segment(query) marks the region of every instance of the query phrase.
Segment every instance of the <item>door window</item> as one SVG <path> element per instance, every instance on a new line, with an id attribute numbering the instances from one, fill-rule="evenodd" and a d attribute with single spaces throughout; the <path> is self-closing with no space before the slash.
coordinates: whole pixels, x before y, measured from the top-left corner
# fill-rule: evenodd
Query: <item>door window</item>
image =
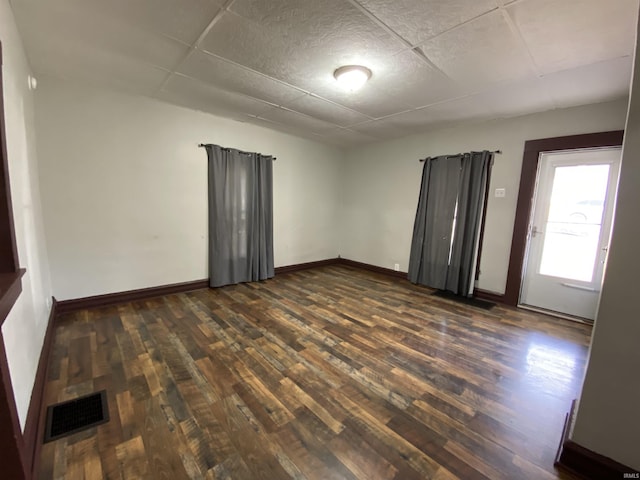
<path id="1" fill-rule="evenodd" d="M 539 274 L 586 282 L 592 282 L 597 259 L 599 258 L 601 230 L 610 167 L 607 163 L 599 165 L 582 165 L 555 167 L 547 221 L 545 227 L 545 233 Z"/>

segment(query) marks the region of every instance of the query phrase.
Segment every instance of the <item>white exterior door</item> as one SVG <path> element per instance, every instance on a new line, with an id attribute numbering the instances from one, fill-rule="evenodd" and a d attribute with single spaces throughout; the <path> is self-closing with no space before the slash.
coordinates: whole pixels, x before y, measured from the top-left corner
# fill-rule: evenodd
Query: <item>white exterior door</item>
<path id="1" fill-rule="evenodd" d="M 539 160 L 537 181 L 533 210 L 529 226 L 528 243 L 520 301 L 521 306 L 534 307 L 590 320 L 594 320 L 597 311 L 612 226 L 612 220 L 620 167 L 621 147 L 582 150 L 574 150 L 542 153 Z"/>

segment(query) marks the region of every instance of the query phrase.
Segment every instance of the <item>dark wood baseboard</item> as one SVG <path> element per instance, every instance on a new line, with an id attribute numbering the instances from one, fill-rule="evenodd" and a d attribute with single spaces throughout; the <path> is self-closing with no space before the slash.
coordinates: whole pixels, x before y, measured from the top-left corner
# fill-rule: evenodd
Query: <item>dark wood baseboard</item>
<path id="1" fill-rule="evenodd" d="M 575 413 L 576 399 L 572 403 L 570 411 L 565 417 L 565 422 L 555 462 L 556 467 L 563 469 L 586 480 L 595 480 L 613 478 L 639 478 L 640 472 L 639 472 L 612 459 L 592 451 L 576 443 L 568 438 L 570 426 Z M 627 477 L 623 475 L 628 473 Z"/>
<path id="2" fill-rule="evenodd" d="M 57 302 L 56 314 L 63 314 L 89 308 L 108 306 L 138 300 L 142 300 L 159 296 L 185 292 L 209 287 L 208 278 L 194 281 L 167 285 L 94 296 Z M 407 279 L 407 273 L 339 257 L 334 258 L 279 267 L 275 268 L 275 275 L 332 265 L 343 265 L 366 270 L 405 280 Z M 479 298 L 503 304 L 503 296 L 477 289 L 473 292 Z"/>
<path id="3" fill-rule="evenodd" d="M 209 280 L 207 279 L 193 281 L 159 286 L 114 293 L 61 301 L 57 302 L 56 314 L 61 314 L 73 312 L 84 309 L 107 306 L 166 295 L 180 293 L 207 288 L 209 287 Z M 280 267 L 275 268 L 275 273 L 279 274 L 330 265 L 338 263 L 338 258 L 324 260 Z"/>
<path id="4" fill-rule="evenodd" d="M 337 264 L 358 268 L 370 271 L 387 275 L 393 277 L 402 279 L 407 280 L 407 273 L 373 265 L 369 264 L 346 259 L 342 258 L 339 258 Z"/>
<path id="5" fill-rule="evenodd" d="M 45 422 L 45 387 L 48 375 L 49 359 L 54 336 L 54 330 L 57 302 L 52 297 L 52 305 L 38 364 L 23 434 L 24 441 L 25 455 L 27 466 L 30 469 L 32 478 L 37 478 L 37 473 L 39 465 L 41 447 L 44 434 Z"/>
<path id="6" fill-rule="evenodd" d="M 61 314 L 73 312 L 84 309 L 107 306 L 133 301 L 142 300 L 165 295 L 180 293 L 201 289 L 209 288 L 209 280 L 207 279 L 193 281 L 159 286 L 114 293 L 61 301 L 57 302 L 56 314 Z M 336 264 L 340 260 L 337 258 L 280 267 L 275 268 L 275 273 L 279 274 Z"/>
<path id="7" fill-rule="evenodd" d="M 278 267 L 275 268 L 275 275 L 280 274 L 293 272 L 307 269 L 325 266 L 339 264 L 341 259 L 336 258 L 329 259 L 311 262 Z"/>
<path id="8" fill-rule="evenodd" d="M 314 268 L 333 265 L 343 265 L 358 268 L 399 278 L 407 279 L 407 273 L 405 272 L 394 271 L 394 270 L 369 264 L 355 261 L 339 257 L 335 258 L 286 266 L 275 268 L 275 273 L 279 274 L 292 272 Z"/>
<path id="9" fill-rule="evenodd" d="M 367 270 L 407 280 L 407 272 L 394 271 L 394 270 L 386 268 L 342 258 L 338 258 L 336 263 L 353 267 Z M 474 297 L 496 303 L 506 303 L 504 295 L 476 288 L 474 290 Z"/>
<path id="10" fill-rule="evenodd" d="M 570 426 L 574 418 L 577 399 L 573 399 L 569 412 L 565 415 L 565 419 L 561 436 L 554 463 L 558 467 L 560 463 L 560 457 L 563 450 L 563 446 L 568 440 Z"/>
<path id="11" fill-rule="evenodd" d="M 559 460 L 555 465 L 566 470 L 587 480 L 613 479 L 615 478 L 639 478 L 640 472 L 624 465 L 612 459 L 592 451 L 568 439 L 561 447 L 561 451 L 559 456 Z"/>
<path id="12" fill-rule="evenodd" d="M 61 301 L 57 302 L 56 314 L 60 314 L 72 312 L 88 308 L 100 307 L 140 300 L 166 295 L 191 291 L 210 287 L 208 278 L 194 281 L 166 285 L 140 289 L 114 293 Z"/>
<path id="13" fill-rule="evenodd" d="M 496 303 L 506 303 L 504 294 L 500 294 L 492 292 L 487 291 L 482 289 L 475 288 L 473 294 L 476 298 L 489 301 Z"/>

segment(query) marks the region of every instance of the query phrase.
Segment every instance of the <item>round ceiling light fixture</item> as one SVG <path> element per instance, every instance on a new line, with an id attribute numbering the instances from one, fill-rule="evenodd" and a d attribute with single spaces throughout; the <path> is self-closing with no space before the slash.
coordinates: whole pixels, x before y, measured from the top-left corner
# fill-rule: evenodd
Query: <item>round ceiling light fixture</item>
<path id="1" fill-rule="evenodd" d="M 334 71 L 334 76 L 338 83 L 349 91 L 355 91 L 362 87 L 369 79 L 372 74 L 371 70 L 363 66 L 357 65 L 349 65 L 340 67 Z"/>

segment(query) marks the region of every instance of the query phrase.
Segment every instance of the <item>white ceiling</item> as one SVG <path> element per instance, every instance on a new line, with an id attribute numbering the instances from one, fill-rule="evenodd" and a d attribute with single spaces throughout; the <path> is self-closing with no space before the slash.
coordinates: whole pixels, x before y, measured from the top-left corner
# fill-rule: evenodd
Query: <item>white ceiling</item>
<path id="1" fill-rule="evenodd" d="M 145 95 L 175 104 L 345 146 L 398 137 L 464 121 L 491 119 L 621 98 L 628 94 L 639 0 L 180 0 L 11 0 L 35 75 L 51 75 Z M 371 69 L 374 75 L 362 90 L 351 94 L 340 89 L 331 75 L 338 66 L 359 63 Z"/>

